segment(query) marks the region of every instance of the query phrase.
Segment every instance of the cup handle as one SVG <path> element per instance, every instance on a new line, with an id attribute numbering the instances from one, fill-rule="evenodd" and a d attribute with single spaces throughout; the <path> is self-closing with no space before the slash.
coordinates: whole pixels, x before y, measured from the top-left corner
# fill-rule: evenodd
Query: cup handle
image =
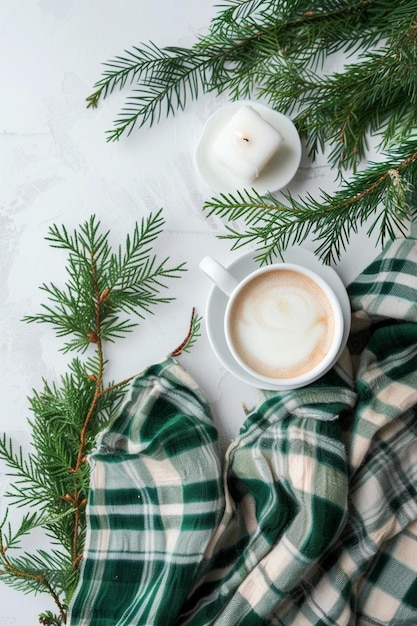
<path id="1" fill-rule="evenodd" d="M 207 256 L 201 260 L 199 266 L 200 268 L 226 295 L 230 296 L 238 284 L 238 282 L 218 261 L 211 257 Z"/>

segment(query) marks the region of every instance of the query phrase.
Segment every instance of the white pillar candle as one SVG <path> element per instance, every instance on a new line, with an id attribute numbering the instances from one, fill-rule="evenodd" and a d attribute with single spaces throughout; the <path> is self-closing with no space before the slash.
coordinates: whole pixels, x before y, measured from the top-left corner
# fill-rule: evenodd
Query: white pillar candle
<path id="1" fill-rule="evenodd" d="M 278 150 L 282 142 L 282 137 L 279 132 L 264 119 L 252 107 L 245 105 L 238 110 L 219 133 L 213 144 L 213 151 L 216 158 L 234 174 L 242 180 L 251 182 L 257 178 L 263 169 Z"/>

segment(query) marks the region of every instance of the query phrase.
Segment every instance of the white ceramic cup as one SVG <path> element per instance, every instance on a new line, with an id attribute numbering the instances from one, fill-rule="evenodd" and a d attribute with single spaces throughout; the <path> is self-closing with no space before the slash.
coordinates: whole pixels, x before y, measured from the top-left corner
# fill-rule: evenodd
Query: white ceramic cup
<path id="1" fill-rule="evenodd" d="M 211 257 L 204 257 L 200 263 L 200 269 L 228 296 L 228 300 L 224 316 L 224 332 L 227 345 L 234 359 L 239 365 L 244 370 L 259 381 L 259 386 L 266 384 L 284 388 L 291 388 L 302 387 L 317 379 L 331 368 L 337 359 L 343 339 L 344 329 L 344 321 L 341 305 L 332 288 L 319 276 L 308 268 L 292 263 L 277 263 L 263 267 L 251 273 L 239 282 L 231 273 L 216 260 Z M 313 282 L 319 289 L 320 294 L 326 297 L 326 307 L 330 306 L 332 325 L 332 334 L 328 336 L 326 350 L 319 361 L 313 364 L 311 368 L 301 373 L 301 368 L 296 367 L 282 374 L 276 374 L 262 373 L 243 359 L 233 337 L 237 321 L 230 316 L 235 310 L 237 301 L 246 298 L 246 294 L 253 284 L 255 279 L 266 277 L 268 273 L 277 271 L 288 270 L 301 275 L 301 283 L 304 277 Z M 266 344 L 266 349 L 276 350 L 274 336 L 271 335 L 272 341 Z M 294 338 L 302 346 L 301 335 Z M 294 370 L 300 370 L 297 374 L 293 374 Z M 304 302 L 300 301 L 301 307 L 304 307 Z M 291 342 L 288 335 L 287 340 Z M 282 329 L 277 329 L 282 333 Z"/>

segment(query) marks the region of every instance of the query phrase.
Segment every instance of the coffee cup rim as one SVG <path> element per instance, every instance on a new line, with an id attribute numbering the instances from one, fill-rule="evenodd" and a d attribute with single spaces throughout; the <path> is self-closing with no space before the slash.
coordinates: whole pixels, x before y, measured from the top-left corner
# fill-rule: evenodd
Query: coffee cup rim
<path id="1" fill-rule="evenodd" d="M 245 371 L 258 380 L 260 384 L 264 383 L 278 386 L 282 385 L 294 387 L 305 386 L 327 372 L 334 363 L 343 340 L 344 322 L 342 307 L 332 287 L 320 276 L 313 270 L 305 266 L 296 263 L 283 261 L 274 263 L 257 269 L 246 276 L 238 283 L 228 298 L 224 318 L 224 331 L 227 344 L 234 359 Z M 246 285 L 259 275 L 282 269 L 296 271 L 310 278 L 317 283 L 328 297 L 334 314 L 335 324 L 334 335 L 331 347 L 325 357 L 313 368 L 307 372 L 294 377 L 282 378 L 269 377 L 261 374 L 246 364 L 237 352 L 230 337 L 229 324 L 230 311 L 237 296 Z"/>

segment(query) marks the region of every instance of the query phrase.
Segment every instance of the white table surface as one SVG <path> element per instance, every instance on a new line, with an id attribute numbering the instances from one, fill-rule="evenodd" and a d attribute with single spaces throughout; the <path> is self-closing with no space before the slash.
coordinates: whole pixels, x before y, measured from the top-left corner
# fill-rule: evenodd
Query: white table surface
<path id="1" fill-rule="evenodd" d="M 2 399 L 0 430 L 12 435 L 17 444 L 28 445 L 28 394 L 42 387 L 41 377 L 53 382 L 64 372 L 68 358 L 57 351 L 61 345 L 47 325 L 27 325 L 21 321 L 23 315 L 37 313 L 43 298 L 38 286 L 43 282 L 59 282 L 64 274 L 64 255 L 51 249 L 43 239 L 54 222 L 72 229 L 95 213 L 116 244 L 123 240 L 138 219 L 163 207 L 166 227 L 154 250 L 161 257 L 169 255 L 174 263 L 185 261 L 189 270 L 180 280 L 171 282 L 170 293 L 176 302 L 160 306 L 127 338 L 110 350 L 111 377 L 120 380 L 165 357 L 184 337 L 193 305 L 202 316 L 211 284 L 198 268 L 199 260 L 208 253 L 229 264 L 239 253 L 230 251 L 228 242 L 217 238 L 224 230 L 224 223 L 218 218 L 207 219 L 201 210 L 204 202 L 214 195 L 194 168 L 194 150 L 206 119 L 227 102 L 226 97 L 204 96 L 175 116 L 150 129 L 144 128 L 115 143 L 106 143 L 105 137 L 127 94 L 115 93 L 95 110 L 87 109 L 85 100 L 101 73 L 102 63 L 134 45 L 152 40 L 159 45 L 191 46 L 197 33 L 204 33 L 217 10 L 212 0 L 36 0 L 2 0 L 0 4 L 0 75 L 2 94 L 0 100 L 0 230 L 1 246 L 0 391 Z M 212 352 L 204 329 L 193 351 L 180 359 L 208 395 L 224 446 L 236 435 L 244 418 L 242 403 L 253 406 L 257 390 L 240 382 L 228 373 Z M 0 626 L 38 624 L 37 615 L 53 605 L 47 596 L 25 596 L 0 583 Z M 293 194 L 335 189 L 338 184 L 323 155 L 313 164 L 304 152 L 299 170 L 289 187 Z M 355 236 L 337 268 L 343 280 L 348 283 L 376 255 L 376 245 L 363 232 Z M 7 489 L 7 478 L 0 466 L 0 495 Z M 25 543 L 29 550 L 36 543 L 32 538 Z"/>

